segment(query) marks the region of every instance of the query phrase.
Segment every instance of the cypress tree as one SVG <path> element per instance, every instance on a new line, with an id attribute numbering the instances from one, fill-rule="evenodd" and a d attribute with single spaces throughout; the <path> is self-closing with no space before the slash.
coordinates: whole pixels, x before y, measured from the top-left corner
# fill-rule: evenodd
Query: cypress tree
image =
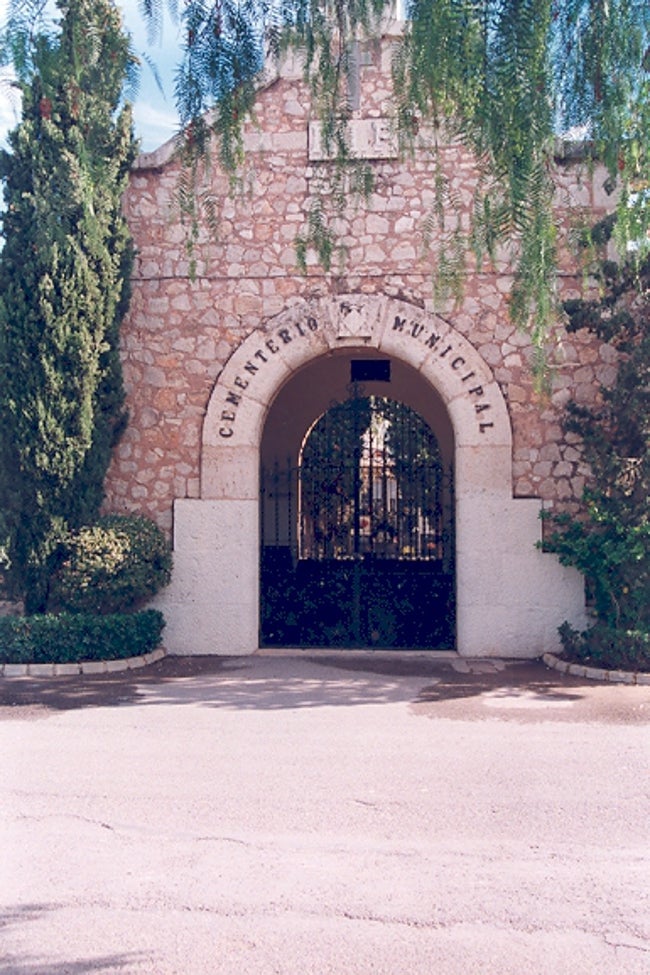
<path id="1" fill-rule="evenodd" d="M 41 34 L 32 42 L 31 63 L 19 82 L 23 95 L 22 119 L 9 138 L 9 150 L 0 152 L 0 172 L 4 185 L 5 212 L 1 215 L 4 247 L 0 255 L 0 507 L 7 576 L 13 593 L 24 598 L 26 612 L 40 612 L 46 607 L 48 580 L 62 533 L 96 518 L 102 499 L 104 478 L 112 449 L 126 421 L 119 352 L 119 325 L 128 307 L 132 246 L 121 208 L 121 198 L 136 150 L 129 108 L 120 102 L 131 53 L 116 8 L 109 0 L 61 0 L 59 31 L 52 36 Z"/>

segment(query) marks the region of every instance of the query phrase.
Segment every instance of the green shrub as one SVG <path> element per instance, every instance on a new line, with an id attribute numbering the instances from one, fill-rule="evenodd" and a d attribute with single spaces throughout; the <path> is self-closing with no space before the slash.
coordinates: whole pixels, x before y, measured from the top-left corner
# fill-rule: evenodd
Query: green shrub
<path id="1" fill-rule="evenodd" d="M 592 406 L 568 402 L 564 428 L 579 438 L 591 475 L 578 513 L 551 515 L 547 522 L 554 529 L 545 541 L 547 549 L 557 553 L 562 564 L 574 566 L 585 576 L 596 620 L 592 629 L 579 633 L 566 624 L 560 629 L 566 656 L 614 668 L 649 668 L 650 653 L 650 454 L 650 255 L 639 262 L 635 260 L 620 266 L 606 261 L 593 271 L 601 286 L 593 299 L 565 302 L 569 333 L 584 329 L 607 344 L 617 358 L 617 372 L 612 384 L 601 386 L 599 402 Z"/>
<path id="2" fill-rule="evenodd" d="M 150 519 L 136 515 L 123 516 L 113 515 L 101 518 L 96 525 L 84 527 L 70 534 L 64 544 L 60 564 L 51 581 L 48 610 L 107 614 L 126 611 L 140 605 L 170 582 L 172 561 L 170 546 L 160 528 Z"/>
<path id="3" fill-rule="evenodd" d="M 566 622 L 558 629 L 566 656 L 573 661 L 578 661 L 605 669 L 639 670 L 650 671 L 650 633 L 637 630 L 624 630 L 608 626 L 599 622 L 589 629 L 581 632 L 577 631 Z"/>
<path id="4" fill-rule="evenodd" d="M 158 610 L 148 609 L 135 613 L 98 616 L 78 613 L 45 614 L 26 617 L 0 617 L 0 663 L 62 663 L 89 660 L 122 659 L 147 653 L 159 647 L 165 623 L 163 615 Z"/>

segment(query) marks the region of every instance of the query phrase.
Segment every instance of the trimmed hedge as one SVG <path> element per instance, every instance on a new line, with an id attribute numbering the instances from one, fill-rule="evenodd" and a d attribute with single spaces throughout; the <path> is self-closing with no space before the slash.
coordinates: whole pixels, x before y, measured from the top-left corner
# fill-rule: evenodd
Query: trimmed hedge
<path id="1" fill-rule="evenodd" d="M 151 652 L 159 646 L 165 624 L 163 615 L 159 610 L 149 609 L 129 614 L 96 615 L 76 613 L 47 614 L 24 617 L 0 617 L 0 663 L 71 663 L 86 660 L 99 660 L 122 659 Z"/>
<path id="2" fill-rule="evenodd" d="M 106 614 L 123 612 L 140 606 L 170 582 L 172 559 L 170 546 L 163 532 L 151 519 L 138 515 L 110 515 L 102 518 L 95 525 L 82 527 L 69 535 L 64 543 L 60 565 L 50 581 L 48 610 Z"/>
<path id="3" fill-rule="evenodd" d="M 563 647 L 563 656 L 572 661 L 607 669 L 637 671 L 650 671 L 650 633 L 638 630 L 623 630 L 615 629 L 599 622 L 589 629 L 581 632 L 574 629 L 566 622 L 558 629 Z"/>

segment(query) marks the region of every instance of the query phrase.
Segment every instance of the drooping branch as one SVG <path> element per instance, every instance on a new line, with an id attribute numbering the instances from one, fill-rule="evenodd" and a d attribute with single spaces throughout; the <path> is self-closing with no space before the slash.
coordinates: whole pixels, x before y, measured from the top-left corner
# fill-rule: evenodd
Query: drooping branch
<path id="1" fill-rule="evenodd" d="M 568 129 L 580 131 L 589 155 L 607 165 L 610 190 L 618 193 L 617 243 L 622 253 L 633 243 L 639 258 L 650 248 L 650 139 L 650 7 L 645 0 L 411 0 L 401 39 L 394 43 L 394 117 L 403 150 L 408 152 L 423 127 L 433 131 L 431 177 L 437 208 L 431 219 L 449 216 L 438 261 L 438 284 L 459 286 L 469 252 L 480 262 L 493 257 L 499 245 L 510 245 L 516 267 L 511 313 L 541 347 L 555 313 L 556 233 L 553 217 L 553 154 L 556 137 Z M 180 144 L 187 171 L 183 179 L 182 208 L 197 233 L 199 172 L 214 150 L 221 165 L 236 177 L 244 160 L 242 127 L 253 112 L 260 69 L 289 49 L 299 52 L 331 164 L 321 169 L 330 189 L 315 197 L 298 244 L 300 254 L 313 247 L 326 267 L 336 248 L 336 220 L 369 184 L 369 171 L 351 156 L 349 142 L 351 54 L 358 39 L 378 38 L 395 9 L 392 0 L 187 0 L 179 6 L 174 0 L 169 5 L 182 24 L 184 41 L 175 90 L 181 123 Z M 474 153 L 480 173 L 469 233 L 462 234 L 453 225 L 457 211 L 435 154 L 449 136 L 460 140 Z M 154 26 L 165 0 L 141 0 L 142 12 Z M 28 11 L 36 0 L 13 0 L 11 11 Z"/>

